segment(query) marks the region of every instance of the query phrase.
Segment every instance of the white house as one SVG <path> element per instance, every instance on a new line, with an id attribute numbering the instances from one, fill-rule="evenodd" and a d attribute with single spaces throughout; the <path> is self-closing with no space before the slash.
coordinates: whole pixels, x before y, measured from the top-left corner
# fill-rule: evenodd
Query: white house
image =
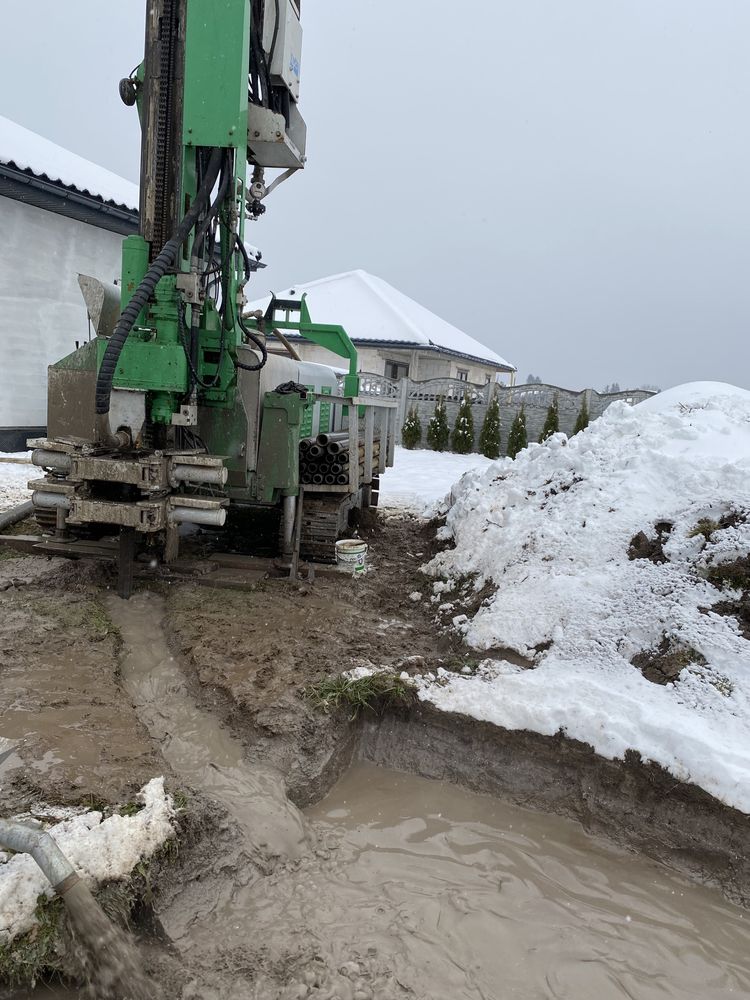
<path id="1" fill-rule="evenodd" d="M 343 326 L 358 351 L 359 370 L 396 379 L 406 376 L 418 381 L 440 377 L 451 377 L 481 385 L 495 380 L 496 376 L 513 384 L 516 368 L 495 352 L 413 300 L 382 279 L 362 270 L 354 270 L 298 285 L 276 294 L 280 299 L 298 299 L 305 293 L 312 321 Z M 343 363 L 334 354 L 284 330 L 303 360 L 330 364 Z M 268 296 L 251 304 L 248 308 L 265 310 L 270 300 Z"/>
<path id="2" fill-rule="evenodd" d="M 13 122 L 0 116 L 0 345 L 0 451 L 23 448 L 26 437 L 42 433 L 46 423 L 46 367 L 72 351 L 89 337 L 87 313 L 77 282 L 78 273 L 90 274 L 111 281 L 119 276 L 122 237 L 138 230 L 138 190 L 137 186 Z"/>

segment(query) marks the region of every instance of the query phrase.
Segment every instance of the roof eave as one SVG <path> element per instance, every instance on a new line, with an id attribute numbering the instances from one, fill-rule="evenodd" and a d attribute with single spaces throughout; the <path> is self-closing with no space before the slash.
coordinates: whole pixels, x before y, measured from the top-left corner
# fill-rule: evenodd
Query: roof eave
<path id="1" fill-rule="evenodd" d="M 39 175 L 28 169 L 22 170 L 11 163 L 0 163 L 0 195 L 45 210 L 123 235 L 130 235 L 138 230 L 138 212 L 130 208 L 81 191 L 75 188 Z"/>
<path id="2" fill-rule="evenodd" d="M 511 373 L 518 370 L 515 366 L 449 349 L 432 344 L 427 345 L 417 342 L 389 340 L 378 340 L 362 338 L 358 339 L 353 337 L 351 342 L 357 347 L 377 347 L 399 349 L 408 349 L 434 352 L 496 368 L 497 370 Z M 285 330 L 285 336 L 289 339 L 293 339 L 314 344 L 294 331 Z"/>

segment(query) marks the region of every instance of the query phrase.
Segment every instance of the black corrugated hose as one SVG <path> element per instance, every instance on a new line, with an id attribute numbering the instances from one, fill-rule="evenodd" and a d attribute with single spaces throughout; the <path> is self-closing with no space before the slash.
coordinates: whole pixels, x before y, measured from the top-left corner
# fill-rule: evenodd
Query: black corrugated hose
<path id="1" fill-rule="evenodd" d="M 150 267 L 127 306 L 122 313 L 108 342 L 97 378 L 95 396 L 95 410 L 97 418 L 97 429 L 100 439 L 104 442 L 113 440 L 108 418 L 113 380 L 119 356 L 140 312 L 146 306 L 158 283 L 173 264 L 182 245 L 207 205 L 221 167 L 223 150 L 217 148 L 212 150 L 201 186 L 192 205 L 182 220 L 173 236 L 165 245 Z"/>

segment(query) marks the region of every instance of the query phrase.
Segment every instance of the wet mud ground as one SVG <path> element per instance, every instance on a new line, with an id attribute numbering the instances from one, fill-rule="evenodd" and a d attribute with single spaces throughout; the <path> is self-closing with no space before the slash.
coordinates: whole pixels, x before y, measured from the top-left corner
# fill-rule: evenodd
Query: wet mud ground
<path id="1" fill-rule="evenodd" d="M 397 975 L 387 955 L 340 955 L 344 976 L 297 923 L 295 934 L 262 941 L 252 931 L 271 885 L 280 899 L 297 878 L 306 887 L 332 858 L 329 838 L 295 812 L 319 802 L 357 757 L 500 794 L 511 802 L 572 817 L 630 847 L 655 847 L 651 854 L 719 886 L 745 905 L 750 884 L 746 819 L 691 789 L 672 795 L 673 811 L 660 815 L 655 805 L 639 816 L 633 802 L 660 798 L 662 775 L 637 763 L 612 765 L 601 783 L 609 822 L 597 822 L 596 804 L 571 782 L 570 795 L 553 773 L 558 761 L 582 773 L 592 766 L 586 748 L 561 752 L 554 742 L 526 734 L 505 734 L 498 755 L 519 780 L 483 784 L 484 756 L 497 750 L 485 726 L 431 717 L 430 710 L 404 708 L 380 720 L 353 721 L 349 709 L 325 713 L 305 693 L 321 681 L 363 663 L 409 670 L 459 669 L 474 658 L 455 636 L 437 627 L 428 603 L 410 597 L 429 588 L 418 568 L 430 554 L 435 529 L 411 518 L 381 517 L 369 530 L 371 573 L 359 580 L 327 574 L 304 584 L 269 577 L 244 590 L 213 590 L 196 584 L 159 581 L 140 585 L 131 618 L 112 595 L 114 578 L 107 565 L 26 558 L 0 558 L 0 713 L 3 736 L 22 741 L 2 773 L 4 815 L 25 810 L 35 802 L 105 806 L 126 803 L 155 774 L 166 774 L 169 787 L 188 800 L 179 818 L 180 848 L 166 862 L 155 864 L 134 920 L 145 962 L 164 997 L 352 997 L 451 996 L 502 997 L 483 984 L 465 992 L 425 992 Z M 175 671 L 165 690 L 178 691 L 182 715 L 160 720 L 151 709 L 165 692 L 148 688 L 148 671 L 137 673 L 155 649 L 155 671 Z M 258 832 L 256 815 L 237 806 L 236 787 L 248 787 L 269 823 Z M 661 838 L 653 824 L 689 828 L 692 813 L 698 827 L 687 844 L 671 829 Z M 531 987 L 518 996 L 567 996 L 549 986 Z M 184 751 L 194 734 L 213 760 Z M 279 777 L 287 787 L 289 813 L 278 804 Z M 544 775 L 526 766 L 535 755 L 546 760 Z M 294 923 L 289 909 L 276 918 L 281 927 Z M 267 843 L 276 836 L 287 845 L 283 853 Z M 622 814 L 612 805 L 617 793 L 623 793 Z M 624 816 L 632 826 L 632 836 L 622 834 Z M 289 848 L 295 837 L 304 843 L 299 853 Z"/>

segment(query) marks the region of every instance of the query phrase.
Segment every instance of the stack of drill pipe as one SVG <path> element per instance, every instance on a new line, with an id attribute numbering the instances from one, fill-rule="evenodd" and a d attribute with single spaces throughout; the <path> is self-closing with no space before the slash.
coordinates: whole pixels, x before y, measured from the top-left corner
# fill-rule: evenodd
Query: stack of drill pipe
<path id="1" fill-rule="evenodd" d="M 321 434 L 316 438 L 305 438 L 300 443 L 300 482 L 304 485 L 345 485 L 349 483 L 351 461 L 348 432 Z M 364 475 L 364 461 L 365 447 L 360 441 L 357 452 L 360 480 Z M 373 466 L 377 469 L 380 453 L 380 441 L 376 438 L 373 442 Z"/>

